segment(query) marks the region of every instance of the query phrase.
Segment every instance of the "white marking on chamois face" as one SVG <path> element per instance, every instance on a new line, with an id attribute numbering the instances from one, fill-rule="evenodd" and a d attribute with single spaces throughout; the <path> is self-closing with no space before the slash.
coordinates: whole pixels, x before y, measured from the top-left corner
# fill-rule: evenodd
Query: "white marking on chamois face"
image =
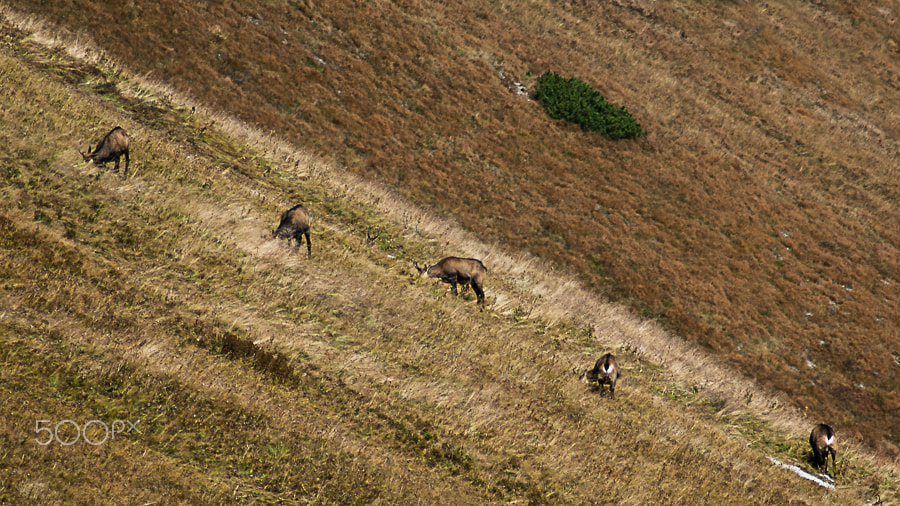
<path id="1" fill-rule="evenodd" d="M 827 437 L 825 438 L 825 442 L 827 446 L 829 446 L 833 445 L 834 441 L 834 437 L 833 435 L 829 437 Z"/>
<path id="2" fill-rule="evenodd" d="M 611 364 L 608 363 L 603 366 L 604 373 L 609 374 L 611 370 L 612 369 Z"/>

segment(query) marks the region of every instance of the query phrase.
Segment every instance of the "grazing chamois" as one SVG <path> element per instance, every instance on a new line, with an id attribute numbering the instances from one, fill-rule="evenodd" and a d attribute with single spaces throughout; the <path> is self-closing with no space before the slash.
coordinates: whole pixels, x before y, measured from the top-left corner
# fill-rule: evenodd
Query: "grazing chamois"
<path id="1" fill-rule="evenodd" d="M 290 239 L 296 239 L 298 250 L 303 240 L 304 235 L 305 236 L 308 254 L 311 258 L 310 225 L 310 216 L 307 210 L 301 203 L 283 212 L 278 228 L 273 233 L 273 237 L 281 239 L 287 238 L 290 245 Z"/>
<path id="2" fill-rule="evenodd" d="M 616 383 L 620 375 L 619 367 L 615 358 L 612 354 L 606 353 L 596 361 L 593 369 L 586 370 L 581 377 L 590 385 L 592 390 L 598 390 L 602 393 L 602 385 L 609 384 L 610 397 L 614 400 L 614 395 Z"/>
<path id="3" fill-rule="evenodd" d="M 124 154 L 125 162 L 124 177 L 127 177 L 129 164 L 129 150 L 130 140 L 125 130 L 117 126 L 108 133 L 92 151 L 89 143 L 87 154 L 79 151 L 85 162 L 92 161 L 96 164 L 104 165 L 110 161 L 115 161 L 114 171 L 118 173 L 120 159 Z"/>
<path id="4" fill-rule="evenodd" d="M 835 434 L 832 428 L 825 424 L 820 423 L 813 428 L 809 437 L 809 442 L 812 449 L 813 457 L 813 464 L 815 468 L 820 469 L 824 467 L 826 475 L 828 471 L 827 459 L 830 452 L 832 463 L 832 477 L 835 477 L 836 471 L 836 452 L 834 446 L 836 442 Z"/>
<path id="5" fill-rule="evenodd" d="M 434 265 L 419 267 L 418 263 L 413 264 L 423 278 L 438 278 L 443 282 L 451 284 L 451 292 L 453 296 L 457 296 L 457 283 L 471 286 L 477 297 L 477 303 L 484 311 L 485 301 L 483 286 L 484 280 L 487 270 L 480 260 L 469 258 L 446 257 Z"/>

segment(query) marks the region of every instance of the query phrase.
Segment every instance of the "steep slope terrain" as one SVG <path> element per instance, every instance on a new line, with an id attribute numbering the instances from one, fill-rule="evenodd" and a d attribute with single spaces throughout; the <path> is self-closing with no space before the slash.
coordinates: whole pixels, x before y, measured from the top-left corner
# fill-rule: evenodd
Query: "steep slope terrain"
<path id="1" fill-rule="evenodd" d="M 0 449 L 0 502 L 68 503 L 107 500 L 138 502 L 498 503 L 516 501 L 539 503 L 725 503 L 738 496 L 745 503 L 831 502 L 839 504 L 897 497 L 896 470 L 843 435 L 837 490 L 827 491 L 769 464 L 769 456 L 808 467 L 804 436 L 807 422 L 763 392 L 748 387 L 741 399 L 715 384 L 741 381 L 702 356 L 678 351 L 679 340 L 594 298 L 551 264 L 480 241 L 451 222 L 418 210 L 379 186 L 366 184 L 280 142 L 161 88 L 151 88 L 85 46 L 73 48 L 87 63 L 35 43 L 41 41 L 4 23 L 0 53 L 0 178 Z M 413 278 L 412 262 L 436 258 L 449 252 L 482 256 L 489 267 L 487 312 L 477 312 L 471 292 L 453 300 L 442 286 Z M 82 162 L 78 152 L 118 123 L 132 135 L 132 168 L 130 178 Z M 313 212 L 313 258 L 269 238 L 281 210 L 302 200 Z M 590 393 L 572 372 L 612 349 L 621 358 L 625 374 L 615 401 Z M 686 371 L 660 365 L 644 347 L 654 344 L 677 357 L 692 357 Z M 101 427 L 127 420 L 128 432 L 106 437 Z M 584 319 L 580 303 L 604 316 Z"/>
<path id="2" fill-rule="evenodd" d="M 894 7 L 874 1 L 676 2 L 629 0 L 610 2 L 361 2 L 129 2 L 70 0 L 55 2 L 8 1 L 92 39 L 113 57 L 220 110 L 226 110 L 452 217 L 482 237 L 531 252 L 572 270 L 597 292 L 630 305 L 641 315 L 660 319 L 668 329 L 720 356 L 768 388 L 786 393 L 795 405 L 895 457 L 900 436 L 900 321 L 896 291 L 900 261 L 897 176 L 898 59 Z M 611 102 L 628 107 L 650 135 L 639 141 L 613 142 L 547 118 L 540 106 L 519 91 L 548 69 L 595 85 Z"/>

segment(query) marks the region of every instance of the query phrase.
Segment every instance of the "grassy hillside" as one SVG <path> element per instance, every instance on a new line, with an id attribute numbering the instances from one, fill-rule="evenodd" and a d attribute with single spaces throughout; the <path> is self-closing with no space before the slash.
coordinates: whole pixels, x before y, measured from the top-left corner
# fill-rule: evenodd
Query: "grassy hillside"
<path id="1" fill-rule="evenodd" d="M 897 498 L 896 470 L 848 435 L 842 437 L 839 487 L 831 493 L 770 464 L 768 456 L 806 466 L 806 419 L 678 339 L 601 301 L 548 262 L 480 240 L 449 221 L 418 209 L 379 186 L 365 183 L 282 142 L 134 78 L 87 46 L 73 47 L 87 61 L 39 44 L 41 40 L 3 23 L 0 50 L 0 173 L 0 439 L 0 503 L 145 502 L 488 503 L 721 503 L 856 502 Z M 478 255 L 488 264 L 488 311 L 477 312 L 471 292 L 453 300 L 443 286 L 413 278 L 412 263 L 450 253 Z M 129 420 L 138 429 L 100 444 L 38 444 L 38 429 L 64 422 Z M 134 140 L 130 178 L 82 162 L 78 152 L 118 123 Z M 314 214 L 312 259 L 269 237 L 281 210 L 301 200 Z M 615 401 L 593 394 L 572 372 L 611 350 L 621 357 L 625 373 Z M 76 437 L 69 424 L 60 427 L 63 442 Z M 663 365 L 666 353 L 688 362 Z M 93 441 L 103 439 L 96 422 L 89 432 Z"/>
<path id="2" fill-rule="evenodd" d="M 455 220 L 485 240 L 530 252 L 576 273 L 595 292 L 630 306 L 640 315 L 659 319 L 669 330 L 717 355 L 768 389 L 785 393 L 794 405 L 896 458 L 900 439 L 900 314 L 897 310 L 900 255 L 897 178 L 898 49 L 894 9 L 873 1 L 716 2 L 629 0 L 602 3 L 537 1 L 524 3 L 414 0 L 399 2 L 131 2 L 69 0 L 50 3 L 9 0 L 21 12 L 33 12 L 93 40 L 113 58 L 196 99 L 282 137 Z M 644 140 L 615 142 L 547 117 L 540 105 L 517 92 L 547 69 L 588 82 L 612 102 L 628 108 L 648 133 Z"/>

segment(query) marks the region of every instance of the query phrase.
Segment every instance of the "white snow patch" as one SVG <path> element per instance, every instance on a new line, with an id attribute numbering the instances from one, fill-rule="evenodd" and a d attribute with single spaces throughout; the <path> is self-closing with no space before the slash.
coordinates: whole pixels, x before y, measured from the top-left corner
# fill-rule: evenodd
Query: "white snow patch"
<path id="1" fill-rule="evenodd" d="M 819 485 L 830 490 L 834 490 L 833 480 L 829 477 L 822 475 L 816 476 L 805 471 L 797 465 L 787 464 L 783 463 L 772 457 L 768 457 L 771 462 L 777 465 L 788 469 L 794 472 L 798 475 Z"/>

